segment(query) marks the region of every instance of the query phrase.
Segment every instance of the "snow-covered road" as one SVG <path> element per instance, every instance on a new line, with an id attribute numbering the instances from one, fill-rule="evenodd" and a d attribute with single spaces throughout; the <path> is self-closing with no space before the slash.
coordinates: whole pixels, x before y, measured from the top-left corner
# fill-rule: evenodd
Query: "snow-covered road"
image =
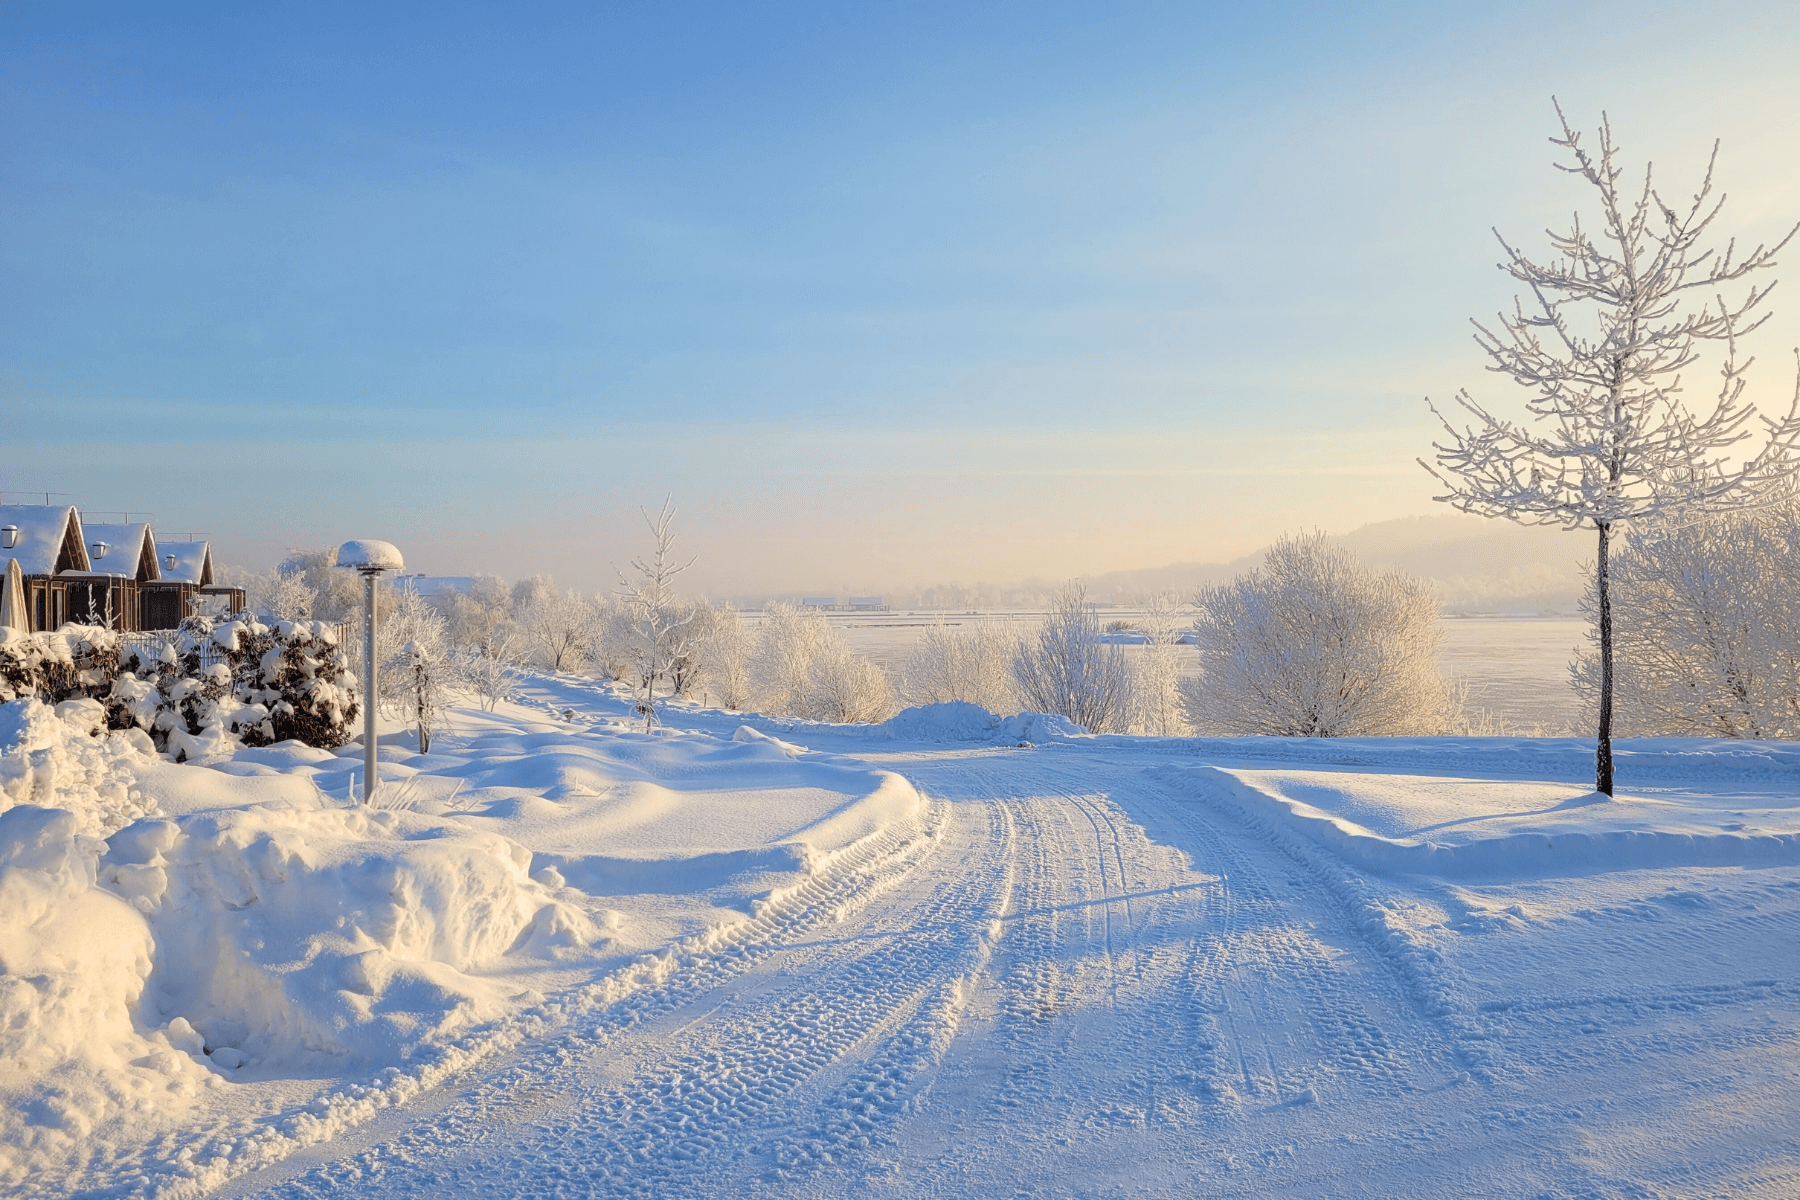
<path id="1" fill-rule="evenodd" d="M 231 1183 L 226 1196 L 994 1195 L 1609 1196 L 1795 1194 L 1800 1182 L 1794 1074 L 1800 1013 L 1800 871 L 1645 871 L 1476 889 L 1372 880 L 1287 834 L 1144 771 L 1168 754 L 1058 747 L 864 752 L 858 757 L 908 776 L 931 801 L 925 820 L 894 827 L 769 909 L 726 951 L 691 956 L 666 982 L 578 1020 L 345 1135 Z"/>

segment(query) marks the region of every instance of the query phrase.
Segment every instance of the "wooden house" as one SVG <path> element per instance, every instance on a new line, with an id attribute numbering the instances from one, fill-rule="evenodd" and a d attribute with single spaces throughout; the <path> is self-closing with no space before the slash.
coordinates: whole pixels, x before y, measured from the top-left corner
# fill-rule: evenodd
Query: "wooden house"
<path id="1" fill-rule="evenodd" d="M 22 585 L 24 617 L 32 631 L 53 631 L 69 623 L 107 624 L 122 632 L 173 628 L 203 608 L 203 597 L 223 597 L 220 607 L 234 614 L 245 607 L 243 589 L 216 586 L 209 542 L 201 541 L 158 545 L 151 527 L 145 523 L 85 525 L 74 506 L 0 505 L 0 573 L 16 562 Z"/>
<path id="2" fill-rule="evenodd" d="M 71 576 L 89 572 L 91 567 L 79 514 L 73 506 L 0 505 L 0 571 L 9 562 L 17 562 L 21 576 L 26 612 L 32 630 L 53 630 L 75 618 L 68 590 Z M 77 601 L 89 599 L 89 588 L 78 588 Z"/>
<path id="3" fill-rule="evenodd" d="M 83 530 L 91 568 L 87 573 L 64 573 L 70 619 L 89 624 L 97 624 L 128 632 L 143 629 L 141 587 L 160 578 L 156 542 L 148 522 L 122 524 L 84 523 Z"/>
<path id="4" fill-rule="evenodd" d="M 142 629 L 174 628 L 183 618 L 194 615 L 202 609 L 202 597 L 224 596 L 224 607 L 230 614 L 242 611 L 245 601 L 244 589 L 216 585 L 209 541 L 163 542 L 157 544 L 159 579 L 140 587 Z"/>

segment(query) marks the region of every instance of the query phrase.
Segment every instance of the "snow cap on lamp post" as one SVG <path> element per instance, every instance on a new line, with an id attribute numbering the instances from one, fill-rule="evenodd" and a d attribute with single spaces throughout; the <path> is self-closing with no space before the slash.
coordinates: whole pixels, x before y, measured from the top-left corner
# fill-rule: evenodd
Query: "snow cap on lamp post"
<path id="1" fill-rule="evenodd" d="M 365 579 L 363 678 L 365 772 L 363 802 L 368 804 L 373 802 L 377 781 L 378 752 L 376 726 L 377 695 L 375 654 L 376 650 L 377 600 L 376 581 L 383 571 L 404 569 L 403 559 L 398 549 L 389 542 L 370 539 L 354 539 L 341 544 L 336 555 L 336 567 L 359 571 Z"/>

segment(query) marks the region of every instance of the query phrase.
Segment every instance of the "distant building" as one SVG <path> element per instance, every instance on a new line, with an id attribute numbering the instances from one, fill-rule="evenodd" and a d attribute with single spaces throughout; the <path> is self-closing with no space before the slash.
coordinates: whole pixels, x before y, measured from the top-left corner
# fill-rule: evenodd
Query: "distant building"
<path id="1" fill-rule="evenodd" d="M 879 612 L 890 611 L 883 597 L 861 597 L 851 596 L 846 607 L 851 611 L 858 612 Z"/>
<path id="2" fill-rule="evenodd" d="M 439 599 L 454 593 L 470 594 L 475 584 L 474 576 L 431 576 L 420 573 L 396 575 L 395 586 L 403 590 L 411 590 L 424 599 Z"/>
<path id="3" fill-rule="evenodd" d="M 810 609 L 817 609 L 823 611 L 832 611 L 838 606 L 835 597 L 816 598 L 804 598 L 802 602 L 803 607 Z"/>

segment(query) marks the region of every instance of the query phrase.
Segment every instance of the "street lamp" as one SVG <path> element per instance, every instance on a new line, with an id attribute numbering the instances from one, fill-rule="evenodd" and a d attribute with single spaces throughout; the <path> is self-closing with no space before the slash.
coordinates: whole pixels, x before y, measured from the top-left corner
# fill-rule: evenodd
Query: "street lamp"
<path id="1" fill-rule="evenodd" d="M 363 665 L 365 769 L 364 804 L 372 804 L 377 784 L 376 681 L 376 584 L 381 572 L 389 570 L 398 571 L 404 568 L 402 556 L 395 546 L 382 540 L 348 540 L 338 548 L 335 566 L 355 570 L 364 576 L 365 584 L 364 643 Z"/>

